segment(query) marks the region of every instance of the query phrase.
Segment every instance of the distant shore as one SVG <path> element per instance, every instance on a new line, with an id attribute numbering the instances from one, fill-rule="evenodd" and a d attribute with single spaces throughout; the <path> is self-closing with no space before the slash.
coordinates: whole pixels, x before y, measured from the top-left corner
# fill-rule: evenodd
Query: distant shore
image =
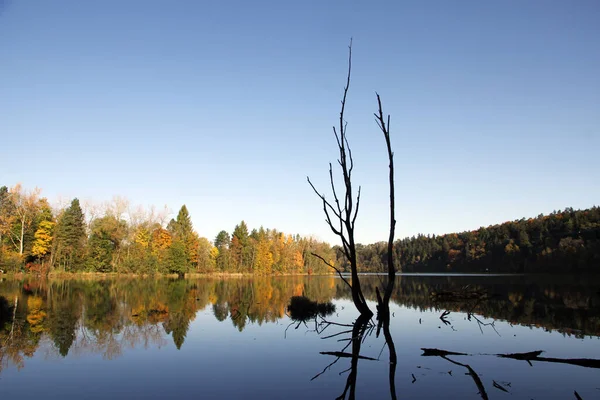
<path id="1" fill-rule="evenodd" d="M 0 277 L 21 278 L 29 277 L 44 278 L 75 279 L 99 279 L 122 278 L 178 278 L 178 274 L 163 274 L 159 273 L 153 274 L 126 273 L 110 272 L 103 273 L 101 272 L 62 272 L 53 271 L 46 275 L 25 272 L 9 273 L 0 273 Z M 318 274 L 298 273 L 270 274 L 264 275 L 262 274 L 248 273 L 212 272 L 214 273 L 186 273 L 183 278 L 236 278 L 259 277 L 305 276 L 333 276 L 333 274 Z"/>

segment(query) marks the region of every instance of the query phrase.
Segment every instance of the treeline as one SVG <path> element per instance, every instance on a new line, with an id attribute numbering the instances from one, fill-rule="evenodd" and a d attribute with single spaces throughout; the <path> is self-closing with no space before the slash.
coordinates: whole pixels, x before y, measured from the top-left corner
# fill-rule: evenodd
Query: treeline
<path id="1" fill-rule="evenodd" d="M 46 199 L 40 196 L 40 189 L 28 191 L 17 185 L 9 189 L 5 186 L 0 188 L 0 269 L 6 272 L 35 272 L 44 274 L 52 271 L 67 272 L 107 272 L 151 274 L 160 273 L 184 274 L 221 272 L 270 274 L 303 273 L 328 273 L 328 267 L 310 253 L 316 253 L 333 263 L 336 254 L 329 244 L 310 238 L 288 235 L 273 229 L 258 228 L 250 231 L 243 220 L 236 226 L 231 234 L 223 229 L 213 241 L 199 236 L 193 227 L 188 210 L 184 204 L 175 218 L 167 222 L 167 214 L 139 209 L 131 211 L 126 200 L 117 198 L 101 210 L 91 209 L 85 214 L 78 199 L 73 199 L 69 206 L 54 210 Z"/>
<path id="2" fill-rule="evenodd" d="M 438 236 L 421 235 L 396 241 L 394 245 L 396 268 L 405 272 L 491 272 L 514 273 L 579 272 L 600 272 L 600 207 L 594 207 L 584 210 L 574 210 L 570 208 L 534 218 L 524 219 L 481 228 L 477 230 Z M 381 272 L 386 270 L 387 250 L 384 242 L 367 245 L 357 245 L 357 256 L 360 270 L 364 272 Z M 341 249 L 337 246 L 337 263 L 350 269 Z"/>
<path id="3" fill-rule="evenodd" d="M 52 271 L 78 272 L 159 273 L 251 273 L 264 274 L 313 273 L 317 274 L 330 273 L 331 269 L 311 253 L 315 253 L 344 270 L 350 268 L 340 247 L 309 238 L 285 234 L 274 229 L 249 229 L 243 220 L 230 232 L 222 230 L 213 241 L 198 235 L 193 228 L 188 210 L 184 204 L 175 219 L 168 220 L 166 212 L 138 209 L 132 211 L 125 200 L 117 198 L 101 210 L 90 208 L 85 213 L 78 199 L 73 199 L 69 206 L 54 210 L 38 189 L 29 192 L 17 185 L 11 188 L 0 187 L 0 269 L 6 272 L 22 271 L 44 273 Z M 533 218 L 524 219 L 464 232 L 437 236 L 421 235 L 396 241 L 394 246 L 396 269 L 405 272 L 537 272 L 600 272 L 600 207 L 583 210 L 569 208 Z M 386 272 L 387 249 L 385 241 L 367 245 L 357 244 L 358 267 L 361 272 Z"/>

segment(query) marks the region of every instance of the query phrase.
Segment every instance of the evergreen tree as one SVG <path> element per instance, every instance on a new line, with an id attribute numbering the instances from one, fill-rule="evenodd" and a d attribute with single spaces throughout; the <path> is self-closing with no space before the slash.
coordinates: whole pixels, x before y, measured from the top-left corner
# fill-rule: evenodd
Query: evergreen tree
<path id="1" fill-rule="evenodd" d="M 218 251 L 218 254 L 216 260 L 217 268 L 222 271 L 227 271 L 229 268 L 229 250 L 231 242 L 230 236 L 226 231 L 222 230 L 217 235 L 215 239 L 214 244 Z"/>
<path id="2" fill-rule="evenodd" d="M 250 270 L 251 266 L 249 261 L 251 249 L 249 247 L 249 238 L 248 229 L 246 224 L 242 219 L 241 223 L 235 226 L 231 242 L 231 261 L 235 270 L 239 271 Z"/>
<path id="3" fill-rule="evenodd" d="M 185 243 L 178 239 L 174 241 L 169 249 L 168 258 L 168 267 L 169 273 L 176 273 L 181 277 L 187 272 L 188 268 L 188 258 L 186 252 L 186 248 Z"/>
<path id="4" fill-rule="evenodd" d="M 186 205 L 183 205 L 180 210 L 177 217 L 176 222 L 176 227 L 177 233 L 182 239 L 186 240 L 193 232 L 193 227 L 189 213 Z"/>
<path id="5" fill-rule="evenodd" d="M 54 251 L 56 263 L 67 271 L 73 271 L 81 268 L 86 238 L 84 216 L 78 199 L 76 197 L 67 209 L 63 213 L 57 224 Z"/>

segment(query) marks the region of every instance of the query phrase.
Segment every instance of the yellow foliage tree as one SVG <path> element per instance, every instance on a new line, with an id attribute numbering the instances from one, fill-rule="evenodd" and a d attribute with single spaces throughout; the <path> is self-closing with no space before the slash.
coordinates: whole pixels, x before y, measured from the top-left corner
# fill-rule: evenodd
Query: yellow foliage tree
<path id="1" fill-rule="evenodd" d="M 34 235 L 34 241 L 32 247 L 32 254 L 40 259 L 49 253 L 51 249 L 53 234 L 55 223 L 51 221 L 45 220 L 40 222 L 37 230 Z"/>
<path id="2" fill-rule="evenodd" d="M 166 229 L 158 228 L 153 231 L 151 244 L 153 253 L 158 254 L 161 250 L 165 250 L 169 248 L 172 243 L 172 237 L 170 233 Z"/>
<path id="3" fill-rule="evenodd" d="M 145 227 L 141 226 L 137 229 L 137 230 L 135 234 L 135 240 L 134 238 L 135 243 L 139 244 L 140 245 L 144 248 L 148 248 L 148 247 L 150 243 L 150 232 Z"/>

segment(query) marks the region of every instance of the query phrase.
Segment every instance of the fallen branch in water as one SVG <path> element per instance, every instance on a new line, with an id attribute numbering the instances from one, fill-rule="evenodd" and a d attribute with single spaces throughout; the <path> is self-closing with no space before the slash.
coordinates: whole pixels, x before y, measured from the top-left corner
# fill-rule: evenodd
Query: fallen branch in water
<path id="1" fill-rule="evenodd" d="M 579 366 L 589 368 L 593 368 L 600 369 L 600 360 L 596 359 L 587 359 L 583 358 L 573 359 L 561 359 L 557 358 L 539 357 L 544 352 L 540 350 L 536 351 L 524 353 L 500 354 L 495 354 L 497 357 L 514 359 L 517 360 L 522 360 L 526 361 L 531 365 L 531 361 L 545 362 L 567 364 Z"/>
<path id="2" fill-rule="evenodd" d="M 505 392 L 510 393 L 508 390 L 501 385 L 499 384 L 494 380 L 493 381 L 493 386 L 498 389 Z"/>
<path id="3" fill-rule="evenodd" d="M 481 380 L 478 375 L 469 364 L 462 364 L 447 357 L 450 356 L 466 356 L 469 354 L 461 353 L 457 353 L 438 349 L 434 349 L 422 348 L 423 352 L 422 356 L 437 356 L 442 358 L 456 365 L 462 366 L 468 370 L 467 375 L 471 376 L 477 387 L 480 395 L 483 400 L 488 400 L 488 396 L 484 386 Z"/>
<path id="4" fill-rule="evenodd" d="M 525 361 L 532 365 L 531 361 L 567 364 L 590 368 L 600 369 L 600 359 L 574 358 L 566 358 L 568 359 L 545 357 L 540 357 L 544 350 L 538 350 L 536 351 L 521 353 L 495 354 L 484 354 L 498 357 L 511 359 Z M 473 354 L 453 352 L 441 349 L 431 348 L 420 348 L 423 352 L 422 356 L 437 356 L 441 357 L 452 356 L 473 356 Z"/>
<path id="5" fill-rule="evenodd" d="M 464 353 L 460 353 L 443 350 L 439 349 L 431 348 L 420 348 L 423 352 L 422 356 L 441 356 L 439 357 L 458 355 L 463 356 L 467 356 L 470 354 Z"/>
<path id="6" fill-rule="evenodd" d="M 334 361 L 327 365 L 322 371 L 311 378 L 311 382 L 312 381 L 317 378 L 323 374 L 329 369 L 336 363 L 340 360 L 341 357 L 337 357 Z M 349 342 L 342 350 L 342 352 L 348 348 L 350 346 L 351 342 Z"/>
<path id="7" fill-rule="evenodd" d="M 352 353 L 340 352 L 320 352 L 320 354 L 324 355 L 328 355 L 335 356 L 339 358 L 351 358 L 355 357 L 359 359 L 361 359 L 377 361 L 377 359 L 369 357 L 358 355 L 353 355 Z"/>

